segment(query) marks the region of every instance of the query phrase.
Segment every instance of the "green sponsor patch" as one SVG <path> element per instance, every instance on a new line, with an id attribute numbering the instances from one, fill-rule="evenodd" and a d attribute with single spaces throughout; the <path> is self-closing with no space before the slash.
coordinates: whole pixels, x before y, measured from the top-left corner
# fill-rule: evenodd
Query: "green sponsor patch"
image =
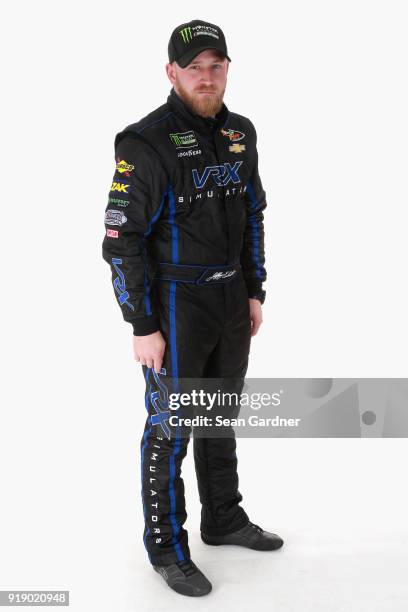
<path id="1" fill-rule="evenodd" d="M 169 135 L 171 140 L 176 146 L 176 148 L 189 148 L 198 146 L 197 140 L 193 131 L 190 131 L 182 133 L 170 133 Z"/>
<path id="2" fill-rule="evenodd" d="M 129 202 L 130 201 L 116 198 L 109 197 L 109 203 L 114 205 L 119 206 L 125 207 L 128 206 Z"/>

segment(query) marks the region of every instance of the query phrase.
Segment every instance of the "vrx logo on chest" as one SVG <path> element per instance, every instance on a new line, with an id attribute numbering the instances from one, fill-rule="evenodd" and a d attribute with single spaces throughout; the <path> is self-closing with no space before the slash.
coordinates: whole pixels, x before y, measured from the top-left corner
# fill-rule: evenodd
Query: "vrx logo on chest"
<path id="1" fill-rule="evenodd" d="M 198 189 L 204 187 L 210 175 L 217 186 L 222 186 L 226 185 L 231 181 L 235 184 L 240 183 L 241 181 L 238 174 L 238 171 L 243 161 L 238 161 L 233 164 L 227 163 L 217 166 L 207 166 L 200 177 L 197 169 L 193 169 L 192 172 L 195 185 Z"/>

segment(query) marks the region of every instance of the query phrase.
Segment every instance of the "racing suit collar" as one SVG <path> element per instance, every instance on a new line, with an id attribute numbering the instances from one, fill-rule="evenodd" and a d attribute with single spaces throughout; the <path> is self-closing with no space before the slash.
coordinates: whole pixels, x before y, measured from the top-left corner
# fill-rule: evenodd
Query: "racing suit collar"
<path id="1" fill-rule="evenodd" d="M 185 118 L 189 123 L 194 125 L 196 129 L 200 129 L 206 132 L 212 132 L 226 124 L 229 114 L 227 106 L 223 103 L 221 108 L 214 118 L 210 117 L 203 117 L 197 114 L 193 113 L 176 92 L 173 86 L 167 99 L 168 104 L 177 112 Z"/>

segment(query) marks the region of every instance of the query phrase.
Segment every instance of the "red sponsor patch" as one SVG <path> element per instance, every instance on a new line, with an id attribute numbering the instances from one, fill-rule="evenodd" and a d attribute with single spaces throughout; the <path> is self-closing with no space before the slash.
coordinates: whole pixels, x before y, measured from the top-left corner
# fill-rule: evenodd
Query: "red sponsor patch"
<path id="1" fill-rule="evenodd" d="M 106 235 L 109 237 L 114 238 L 118 238 L 119 232 L 117 230 L 107 229 L 106 231 Z"/>

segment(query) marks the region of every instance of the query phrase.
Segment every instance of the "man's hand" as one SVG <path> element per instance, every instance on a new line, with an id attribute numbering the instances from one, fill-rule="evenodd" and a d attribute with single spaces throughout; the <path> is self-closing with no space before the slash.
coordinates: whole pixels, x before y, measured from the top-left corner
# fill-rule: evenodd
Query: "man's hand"
<path id="1" fill-rule="evenodd" d="M 133 336 L 133 342 L 134 354 L 136 361 L 140 361 L 141 364 L 153 369 L 157 372 L 160 372 L 163 360 L 166 343 L 160 331 L 157 331 L 153 333 L 145 336 Z"/>
<path id="2" fill-rule="evenodd" d="M 255 336 L 259 329 L 259 328 L 263 321 L 262 316 L 262 306 L 259 300 L 253 298 L 249 298 L 250 312 L 250 318 L 252 327 L 251 336 Z"/>

